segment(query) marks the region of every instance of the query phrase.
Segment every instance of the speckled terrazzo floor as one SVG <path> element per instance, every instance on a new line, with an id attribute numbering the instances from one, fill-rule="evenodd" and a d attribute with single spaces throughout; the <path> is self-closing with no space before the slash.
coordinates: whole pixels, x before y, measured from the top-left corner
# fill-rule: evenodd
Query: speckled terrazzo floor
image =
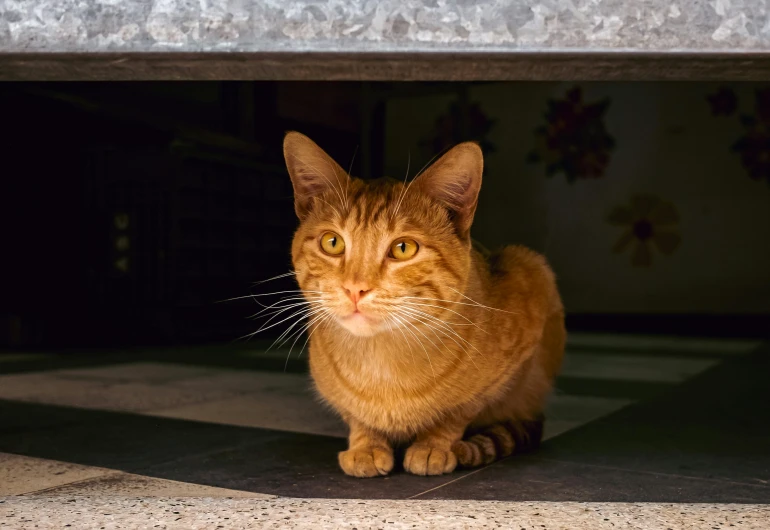
<path id="1" fill-rule="evenodd" d="M 358 529 L 469 528 L 540 530 L 605 530 L 622 528 L 651 530 L 739 528 L 743 530 L 766 530 L 770 521 L 770 506 L 729 504 L 714 505 L 690 504 L 496 502 L 492 501 L 382 501 L 283 499 L 141 498 L 86 498 L 33 496 L 0 500 L 0 528 L 29 529 L 37 528 L 172 529 L 258 528 Z"/>
<path id="2" fill-rule="evenodd" d="M 361 480 L 345 477 L 336 466 L 336 452 L 345 448 L 345 426 L 312 400 L 304 360 L 292 358 L 285 373 L 285 351 L 265 356 L 258 347 L 236 350 L 209 348 L 92 353 L 88 355 L 45 353 L 0 355 L 0 528 L 200 528 L 279 528 L 296 525 L 311 528 L 497 528 L 770 528 L 770 384 L 770 351 L 767 346 L 749 342 L 576 335 L 571 338 L 568 359 L 549 408 L 545 444 L 535 453 L 518 455 L 475 471 L 460 471 L 445 477 L 414 477 L 398 471 L 383 479 Z"/>

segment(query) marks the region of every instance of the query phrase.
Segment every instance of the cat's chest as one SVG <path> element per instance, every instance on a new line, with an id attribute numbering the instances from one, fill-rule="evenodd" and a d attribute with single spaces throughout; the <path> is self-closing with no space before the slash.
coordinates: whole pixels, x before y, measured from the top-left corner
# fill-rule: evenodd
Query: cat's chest
<path id="1" fill-rule="evenodd" d="M 372 358 L 368 359 L 364 362 L 348 363 L 319 355 L 311 355 L 311 371 L 317 388 L 322 397 L 344 415 L 349 415 L 366 424 L 381 431 L 403 435 L 424 424 L 442 407 L 430 397 L 428 378 L 413 369 L 407 369 L 396 363 L 386 362 Z"/>

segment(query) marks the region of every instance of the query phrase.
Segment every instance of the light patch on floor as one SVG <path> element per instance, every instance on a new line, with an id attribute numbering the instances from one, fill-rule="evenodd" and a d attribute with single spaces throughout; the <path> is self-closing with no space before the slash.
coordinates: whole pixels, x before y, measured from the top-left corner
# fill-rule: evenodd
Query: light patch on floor
<path id="1" fill-rule="evenodd" d="M 759 347 L 762 343 L 761 341 L 738 339 L 722 339 L 656 336 L 644 335 L 623 335 L 580 333 L 569 333 L 566 347 L 593 347 L 605 349 L 617 349 L 621 351 L 640 351 L 671 352 L 679 354 L 687 354 L 732 355 L 749 353 Z"/>
<path id="2" fill-rule="evenodd" d="M 0 453 L 0 496 L 18 495 L 48 489 L 67 484 L 103 476 L 116 472 L 111 470 L 97 467 L 86 466 L 64 462 L 4 453 Z"/>
<path id="3" fill-rule="evenodd" d="M 721 359 L 707 359 L 687 357 L 652 357 L 641 355 L 613 355 L 576 352 L 571 352 L 566 355 L 560 376 L 564 377 L 670 383 L 679 383 L 719 363 Z"/>

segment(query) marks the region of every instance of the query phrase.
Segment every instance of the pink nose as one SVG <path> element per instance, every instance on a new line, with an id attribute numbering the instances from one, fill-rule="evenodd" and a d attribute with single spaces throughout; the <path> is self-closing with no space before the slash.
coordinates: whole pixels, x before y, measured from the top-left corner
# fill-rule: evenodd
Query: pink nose
<path id="1" fill-rule="evenodd" d="M 353 303 L 357 306 L 358 302 L 368 293 L 371 292 L 369 288 L 366 284 L 358 282 L 346 282 L 343 284 L 343 288 L 346 294 Z"/>

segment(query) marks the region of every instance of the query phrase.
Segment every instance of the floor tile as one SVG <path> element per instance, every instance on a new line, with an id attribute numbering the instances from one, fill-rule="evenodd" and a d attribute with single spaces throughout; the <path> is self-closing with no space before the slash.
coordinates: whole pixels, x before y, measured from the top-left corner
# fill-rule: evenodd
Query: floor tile
<path id="1" fill-rule="evenodd" d="M 16 495 L 43 490 L 70 483 L 107 475 L 115 472 L 108 469 L 74 464 L 58 461 L 17 455 L 6 453 L 0 453 L 0 496 L 11 495 Z"/>
<path id="2" fill-rule="evenodd" d="M 770 502 L 770 389 L 765 380 L 770 370 L 770 356 L 764 351 L 749 356 L 737 358 L 717 367 L 657 398 L 631 406 L 545 442 L 535 454 L 511 457 L 425 496 L 432 498 L 474 498 L 508 500 L 550 500 L 664 502 Z"/>
<path id="3" fill-rule="evenodd" d="M 704 359 L 685 357 L 662 357 L 652 360 L 642 355 L 622 355 L 614 356 L 601 354 L 578 352 L 567 352 L 560 376 L 575 378 L 582 377 L 598 379 L 663 382 L 681 382 L 719 363 L 718 359 Z"/>
<path id="4" fill-rule="evenodd" d="M 328 409 L 318 403 L 309 392 L 298 394 L 269 392 L 260 393 L 193 405 L 156 411 L 151 411 L 146 413 L 156 416 L 247 427 L 256 427 L 311 434 L 342 437 L 347 437 L 347 429 L 343 421 Z"/>
<path id="5" fill-rule="evenodd" d="M 339 468 L 337 460 L 338 452 L 347 448 L 345 441 L 338 438 L 315 436 L 291 433 L 282 433 L 278 436 L 223 451 L 182 458 L 166 464 L 155 465 L 141 470 L 142 474 L 185 482 L 292 497 L 311 498 L 404 499 L 464 476 L 468 472 L 458 472 L 451 475 L 435 477 L 418 477 L 396 470 L 390 476 L 367 479 L 359 479 L 346 476 Z M 401 457 L 397 457 L 397 466 L 401 466 Z"/>
<path id="6" fill-rule="evenodd" d="M 651 502 L 674 503 L 690 502 L 709 503 L 770 503 L 770 487 L 724 481 L 603 467 L 573 462 L 550 461 L 533 455 L 514 456 L 490 466 L 465 478 L 417 496 L 421 499 L 462 499 L 511 501 L 586 502 Z"/>
<path id="7" fill-rule="evenodd" d="M 269 438 L 280 436 L 281 432 L 209 424 L 146 416 L 128 413 L 69 408 L 18 402 L 5 402 L 0 410 L 18 419 L 14 429 L 2 430 L 0 437 L 0 451 L 131 472 L 158 464 L 171 462 L 180 458 L 220 451 L 241 445 L 260 443 Z M 52 422 L 45 427 L 34 425 L 35 418 L 65 417 L 67 422 Z M 28 425 L 22 423 L 22 417 L 28 417 Z"/>
<path id="8" fill-rule="evenodd" d="M 223 388 L 240 393 L 260 393 L 273 394 L 277 393 L 300 394 L 306 394 L 313 384 L 308 374 L 302 374 L 262 371 L 212 369 L 205 375 L 200 377 L 188 378 L 172 382 L 172 386 L 203 392 L 215 391 Z"/>
<path id="9" fill-rule="evenodd" d="M 212 388 L 205 393 L 196 390 L 166 385 L 131 382 L 111 382 L 94 379 L 70 379 L 56 376 L 48 372 L 0 376 L 0 399 L 22 401 L 71 407 L 92 408 L 104 410 L 133 411 L 167 408 L 232 396 L 237 393 L 225 388 Z"/>
<path id="10" fill-rule="evenodd" d="M 623 352 L 637 351 L 644 352 L 650 352 L 706 354 L 728 355 L 743 354 L 749 353 L 761 345 L 762 341 L 739 339 L 722 339 L 687 337 L 680 337 L 645 335 L 622 335 L 587 333 L 568 333 L 567 348 L 584 348 L 613 349 Z"/>
<path id="11" fill-rule="evenodd" d="M 578 396 L 556 393 L 550 397 L 546 411 L 546 418 L 550 420 L 571 421 L 585 423 L 607 415 L 633 403 L 633 400 L 608 398 L 588 396 Z"/>
<path id="12" fill-rule="evenodd" d="M 244 491 L 232 490 L 149 477 L 127 473 L 114 473 L 75 483 L 69 484 L 46 491 L 46 495 L 87 496 L 94 496 L 103 497 L 107 496 L 138 497 L 148 498 L 153 497 L 194 497 L 217 498 L 272 498 L 273 496 Z"/>
<path id="13" fill-rule="evenodd" d="M 770 389 L 766 381 L 766 374 L 770 373 L 770 355 L 763 351 L 725 363 L 659 397 L 626 408 L 561 436 L 551 444 L 544 445 L 541 455 L 552 459 L 643 471 L 651 471 L 704 478 L 717 478 L 739 482 L 770 484 Z"/>
<path id="14" fill-rule="evenodd" d="M 138 362 L 134 363 L 125 363 L 86 368 L 58 370 L 52 374 L 59 377 L 82 378 L 115 381 L 150 383 L 160 383 L 206 375 L 212 372 L 210 368 L 158 362 Z"/>
<path id="15" fill-rule="evenodd" d="M 660 395 L 675 387 L 676 383 L 662 382 L 598 379 L 586 377 L 573 377 L 559 376 L 555 382 L 556 390 L 565 394 L 633 400 L 649 399 Z"/>

